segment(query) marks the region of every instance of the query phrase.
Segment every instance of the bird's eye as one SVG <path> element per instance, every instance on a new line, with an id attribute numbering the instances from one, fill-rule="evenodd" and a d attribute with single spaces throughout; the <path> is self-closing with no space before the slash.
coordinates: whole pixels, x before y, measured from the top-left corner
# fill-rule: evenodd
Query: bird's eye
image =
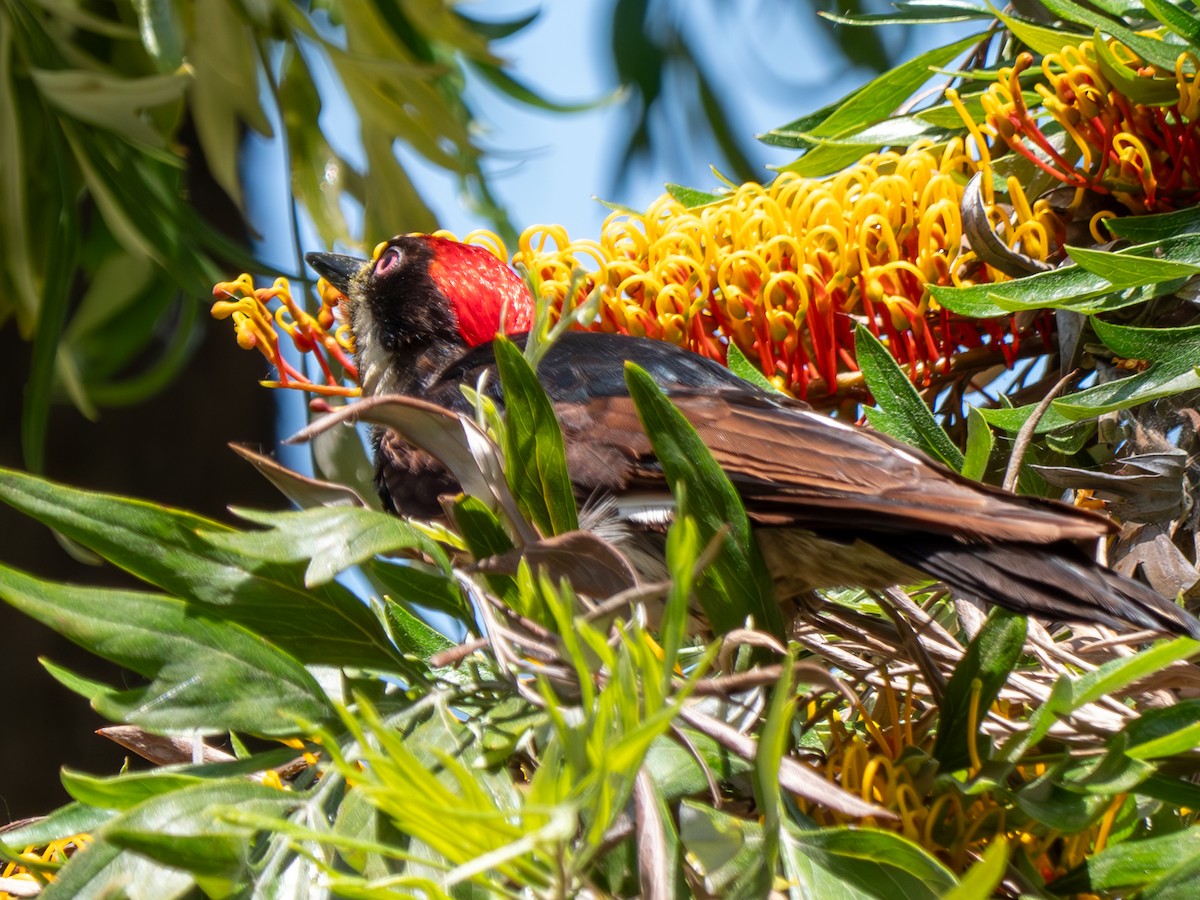
<path id="1" fill-rule="evenodd" d="M 402 253 L 399 248 L 394 246 L 386 249 L 381 255 L 376 263 L 375 270 L 375 275 L 381 275 L 386 273 L 399 266 L 402 259 Z"/>

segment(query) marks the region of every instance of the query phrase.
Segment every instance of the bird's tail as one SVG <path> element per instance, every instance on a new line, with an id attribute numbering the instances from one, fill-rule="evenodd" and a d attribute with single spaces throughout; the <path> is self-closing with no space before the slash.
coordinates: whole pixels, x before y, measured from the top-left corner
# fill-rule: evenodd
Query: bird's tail
<path id="1" fill-rule="evenodd" d="M 1082 550 L 1068 542 L 1040 545 L 1017 543 L 972 544 L 969 548 L 950 539 L 931 537 L 887 544 L 887 552 L 915 568 L 945 582 L 958 595 L 1053 620 L 1100 623 L 1116 627 L 1131 625 L 1200 639 L 1200 620 L 1149 588 L 1092 561 Z"/>

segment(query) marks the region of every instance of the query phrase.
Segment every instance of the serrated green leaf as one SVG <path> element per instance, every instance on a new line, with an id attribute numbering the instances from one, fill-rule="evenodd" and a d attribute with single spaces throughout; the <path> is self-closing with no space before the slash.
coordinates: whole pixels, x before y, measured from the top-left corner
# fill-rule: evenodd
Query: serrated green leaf
<path id="1" fill-rule="evenodd" d="M 911 445 L 918 447 L 956 471 L 963 467 L 963 455 L 942 429 L 907 376 L 881 342 L 864 325 L 858 324 L 855 333 L 856 358 L 873 397 L 884 415 L 872 415 L 872 411 L 868 411 L 868 419 L 874 426 Z"/>
<path id="2" fill-rule="evenodd" d="M 502 336 L 494 342 L 496 361 L 505 398 L 505 446 L 506 472 L 512 492 L 536 526 L 546 535 L 561 534 L 578 529 L 578 515 L 572 485 L 567 467 L 565 446 L 553 406 L 519 348 Z"/>
<path id="3" fill-rule="evenodd" d="M 722 552 L 701 578 L 698 597 L 714 631 L 719 634 L 742 626 L 749 614 L 758 628 L 783 637 L 783 619 L 774 595 L 773 588 L 738 493 L 686 418 L 672 405 L 649 374 L 633 363 L 626 362 L 626 381 L 641 421 L 676 498 L 686 493 L 687 513 L 695 518 L 703 545 L 712 540 L 722 529 L 728 527 Z"/>
<path id="4" fill-rule="evenodd" d="M 148 686 L 121 690 L 110 689 L 93 697 L 93 705 L 103 715 L 153 730 L 195 730 L 210 734 L 234 730 L 266 736 L 289 736 L 298 733 L 298 718 L 318 723 L 332 717 L 330 703 L 316 681 L 299 662 L 242 628 L 177 599 L 158 595 L 53 584 L 0 566 L 0 598 L 88 650 L 153 680 Z"/>

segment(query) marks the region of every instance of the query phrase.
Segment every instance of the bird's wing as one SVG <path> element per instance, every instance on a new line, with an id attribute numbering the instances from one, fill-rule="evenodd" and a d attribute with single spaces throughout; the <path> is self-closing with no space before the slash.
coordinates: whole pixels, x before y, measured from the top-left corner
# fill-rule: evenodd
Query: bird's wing
<path id="1" fill-rule="evenodd" d="M 1095 538 L 1113 529 L 1105 518 L 1057 502 L 1012 496 L 960 477 L 908 447 L 868 430 L 852 427 L 756 393 L 672 391 L 668 395 L 693 426 L 741 494 L 749 515 L 761 525 L 796 526 L 822 531 L 944 534 L 969 542 L 1020 541 L 1043 543 L 1067 539 Z M 574 481 L 586 491 L 665 490 L 664 478 L 629 396 L 606 396 L 584 402 L 556 404 Z"/>

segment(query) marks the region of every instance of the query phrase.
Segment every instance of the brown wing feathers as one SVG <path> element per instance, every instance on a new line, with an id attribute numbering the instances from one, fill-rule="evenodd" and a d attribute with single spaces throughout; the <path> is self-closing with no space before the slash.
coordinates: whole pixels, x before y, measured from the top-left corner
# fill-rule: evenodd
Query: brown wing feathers
<path id="1" fill-rule="evenodd" d="M 670 397 L 691 423 L 742 494 L 748 515 L 766 525 L 927 532 L 950 535 L 967 540 L 1048 542 L 1099 537 L 1113 529 L 1103 517 L 1060 504 L 1020 498 L 961 479 L 912 450 L 875 433 L 838 424 L 815 413 L 781 407 L 753 396 L 674 393 Z M 596 397 L 587 404 L 559 405 L 573 478 L 595 488 L 666 487 L 629 397 Z"/>

